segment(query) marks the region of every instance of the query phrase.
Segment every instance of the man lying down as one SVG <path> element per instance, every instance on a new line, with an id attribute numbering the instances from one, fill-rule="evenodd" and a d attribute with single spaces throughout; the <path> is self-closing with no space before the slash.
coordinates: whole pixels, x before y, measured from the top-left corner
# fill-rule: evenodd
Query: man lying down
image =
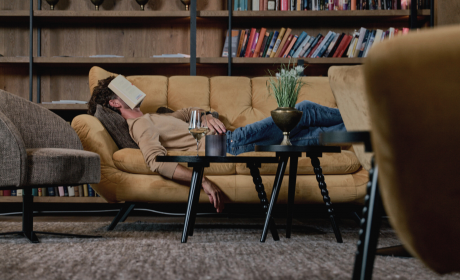
<path id="1" fill-rule="evenodd" d="M 98 81 L 88 105 L 88 113 L 94 115 L 98 104 L 114 111 L 126 119 L 131 137 L 139 147 L 149 168 L 163 176 L 176 181 L 190 183 L 193 172 L 177 163 L 159 162 L 154 161 L 156 157 L 166 155 L 168 151 L 193 151 L 197 149 L 196 141 L 189 132 L 188 127 L 191 111 L 198 108 L 185 108 L 168 114 L 149 113 L 145 114 L 140 111 L 140 103 L 133 110 L 108 87 L 114 76 Z M 256 122 L 236 129 L 232 131 L 228 131 L 222 122 L 208 113 L 201 116 L 207 119 L 208 127 L 212 133 L 226 133 L 227 139 L 227 152 L 233 155 L 253 151 L 255 145 L 275 145 L 281 142 L 283 138 L 281 130 L 276 126 L 271 117 Z M 338 109 L 326 107 L 309 101 L 303 101 L 295 105 L 296 109 L 303 111 L 302 118 L 297 126 L 290 132 L 290 140 L 293 145 L 318 145 L 319 134 L 323 132 L 346 130 Z M 210 201 L 219 213 L 224 207 L 222 190 L 204 176 L 202 186 Z M 201 144 L 200 149 L 204 151 L 205 145 Z"/>

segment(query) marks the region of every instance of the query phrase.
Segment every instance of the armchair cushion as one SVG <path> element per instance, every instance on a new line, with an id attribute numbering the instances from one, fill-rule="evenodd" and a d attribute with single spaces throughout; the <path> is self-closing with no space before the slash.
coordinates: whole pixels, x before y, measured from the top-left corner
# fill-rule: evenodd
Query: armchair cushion
<path id="1" fill-rule="evenodd" d="M 100 180 L 100 159 L 99 155 L 91 152 L 81 150 L 54 148 L 39 148 L 35 149 L 26 149 L 28 170 L 26 186 L 53 185 L 60 185 L 64 184 L 68 185 L 90 183 L 98 183 Z"/>
<path id="2" fill-rule="evenodd" d="M 130 148 L 135 149 L 139 149 L 138 145 L 133 141 L 129 133 L 129 128 L 127 123 L 125 119 L 119 114 L 115 112 L 108 108 L 104 107 L 100 105 L 97 105 L 96 112 L 94 116 L 99 119 L 111 136 L 119 148 L 119 149 Z"/>

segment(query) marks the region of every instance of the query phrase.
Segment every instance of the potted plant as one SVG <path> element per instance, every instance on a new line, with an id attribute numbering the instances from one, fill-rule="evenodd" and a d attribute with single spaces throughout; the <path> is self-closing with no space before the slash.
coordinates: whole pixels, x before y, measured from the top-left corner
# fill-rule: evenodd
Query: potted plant
<path id="1" fill-rule="evenodd" d="M 303 112 L 298 110 L 294 107 L 297 101 L 300 90 L 305 83 L 302 80 L 300 75 L 304 72 L 305 67 L 299 66 L 294 67 L 294 63 L 290 69 L 290 61 L 287 66 L 283 64 L 274 77 L 269 70 L 270 76 L 271 76 L 267 82 L 267 88 L 269 93 L 275 96 L 278 106 L 275 110 L 271 111 L 271 115 L 276 125 L 282 130 L 284 137 L 280 145 L 292 145 L 289 139 L 290 131 L 297 126 L 302 116 Z"/>

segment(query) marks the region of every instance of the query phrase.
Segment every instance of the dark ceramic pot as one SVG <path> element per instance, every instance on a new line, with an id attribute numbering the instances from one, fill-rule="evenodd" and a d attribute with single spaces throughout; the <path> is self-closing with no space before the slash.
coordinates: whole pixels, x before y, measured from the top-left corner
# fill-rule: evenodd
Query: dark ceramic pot
<path id="1" fill-rule="evenodd" d="M 271 112 L 271 115 L 274 122 L 283 133 L 284 138 L 280 145 L 292 146 L 292 145 L 289 139 L 289 135 L 291 130 L 295 128 L 301 119 L 303 112 L 291 107 L 279 107 Z"/>

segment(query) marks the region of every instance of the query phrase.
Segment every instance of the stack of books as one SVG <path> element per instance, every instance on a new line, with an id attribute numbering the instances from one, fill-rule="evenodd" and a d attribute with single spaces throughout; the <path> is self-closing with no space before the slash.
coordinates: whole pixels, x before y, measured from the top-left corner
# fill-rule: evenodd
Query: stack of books
<path id="1" fill-rule="evenodd" d="M 344 57 L 352 58 L 357 57 L 366 57 L 372 46 L 386 39 L 390 39 L 396 36 L 407 34 L 410 30 L 407 28 L 400 29 L 394 28 L 390 28 L 386 31 L 380 29 L 372 30 L 363 27 L 359 31 L 355 30 L 352 34 L 348 34 L 330 31 L 326 34 L 309 35 L 305 31 L 298 35 L 292 34 L 290 28 L 281 28 L 280 31 L 268 32 L 265 27 L 258 31 L 254 28 L 243 30 L 232 30 L 232 57 L 251 57 L 255 58 L 259 57 L 268 58 L 310 58 L 333 57 L 337 58 Z M 228 57 L 228 34 L 223 48 L 222 57 Z"/>
<path id="2" fill-rule="evenodd" d="M 234 11 L 249 11 L 247 10 L 257 11 L 273 10 L 280 11 L 293 11 L 310 10 L 314 11 L 329 10 L 391 10 L 410 9 L 411 4 L 411 0 L 234 0 Z M 414 0 L 414 4 L 417 5 L 417 9 L 430 9 L 430 0 Z"/>
<path id="3" fill-rule="evenodd" d="M 92 188 L 90 184 L 82 184 L 84 185 L 72 186 L 46 187 L 47 188 L 32 188 L 32 195 L 35 196 L 58 197 L 100 197 Z M 21 189 L 16 190 L 0 190 L 0 196 L 23 196 L 23 190 Z"/>

